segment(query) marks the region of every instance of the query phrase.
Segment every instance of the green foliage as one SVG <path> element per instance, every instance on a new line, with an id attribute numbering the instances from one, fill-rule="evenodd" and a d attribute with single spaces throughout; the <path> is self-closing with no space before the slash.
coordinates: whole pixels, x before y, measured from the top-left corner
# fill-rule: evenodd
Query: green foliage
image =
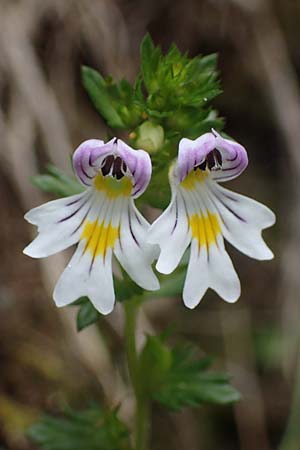
<path id="1" fill-rule="evenodd" d="M 142 378 L 145 391 L 155 400 L 172 410 L 179 410 L 188 406 L 197 406 L 204 403 L 225 404 L 232 403 L 240 399 L 239 393 L 229 384 L 229 379 L 228 375 L 221 373 L 207 371 L 212 362 L 210 358 L 196 358 L 197 353 L 194 347 L 186 345 L 178 346 L 170 350 L 161 338 L 149 336 L 141 355 L 140 360 L 141 380 Z"/>
<path id="2" fill-rule="evenodd" d="M 141 83 L 139 77 L 133 87 L 127 80 L 121 80 L 118 84 L 110 77 L 105 79 L 95 70 L 85 66 L 82 69 L 82 76 L 83 84 L 94 106 L 110 127 L 120 129 L 126 129 L 135 127 L 138 123 L 142 121 L 143 102 L 143 98 L 141 90 Z"/>
<path id="3" fill-rule="evenodd" d="M 167 54 L 163 55 L 161 49 L 154 47 L 151 37 L 147 34 L 141 44 L 141 65 L 143 78 L 145 86 L 149 95 L 147 101 L 148 112 L 150 116 L 154 114 L 155 117 L 169 117 L 174 109 L 183 106 L 202 107 L 221 92 L 217 78 L 216 65 L 216 55 L 214 54 L 204 57 L 198 56 L 192 59 L 188 58 L 186 55 L 182 55 L 176 46 L 172 45 Z"/>
<path id="4" fill-rule="evenodd" d="M 83 188 L 80 184 L 75 177 L 71 177 L 67 176 L 64 172 L 57 168 L 53 165 L 49 164 L 47 167 L 47 174 L 40 174 L 32 177 L 32 183 L 40 189 L 45 192 L 52 193 L 62 197 L 77 194 L 83 191 Z"/>
<path id="5" fill-rule="evenodd" d="M 117 417 L 117 411 L 106 413 L 96 406 L 93 406 L 86 410 L 78 412 L 79 411 L 68 410 L 63 418 L 45 416 L 36 424 L 31 427 L 28 433 L 29 438 L 40 446 L 44 450 L 130 450 L 129 435 L 127 428 Z"/>
<path id="6" fill-rule="evenodd" d="M 185 137 L 194 138 L 207 131 L 212 127 L 222 128 L 222 120 L 217 118 L 216 112 L 209 107 L 209 102 L 221 92 L 216 68 L 217 60 L 217 54 L 212 54 L 204 57 L 200 55 L 190 59 L 187 55 L 182 55 L 176 46 L 172 45 L 167 54 L 163 55 L 160 47 L 155 47 L 148 33 L 141 44 L 141 68 L 144 85 L 147 92 L 146 103 L 146 113 L 163 126 L 167 136 L 178 134 L 177 138 Z"/>

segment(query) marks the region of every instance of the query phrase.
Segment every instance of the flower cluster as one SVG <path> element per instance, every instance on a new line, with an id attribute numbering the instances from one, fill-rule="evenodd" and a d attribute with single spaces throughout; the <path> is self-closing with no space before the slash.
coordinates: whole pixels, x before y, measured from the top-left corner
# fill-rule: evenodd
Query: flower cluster
<path id="1" fill-rule="evenodd" d="M 149 290 L 159 289 L 159 282 L 152 268 L 152 264 L 157 258 L 156 268 L 159 273 L 169 274 L 178 266 L 186 249 L 190 246 L 190 256 L 183 293 L 183 299 L 186 306 L 193 308 L 198 304 L 208 288 L 213 288 L 225 301 L 234 302 L 240 297 L 240 282 L 224 244 L 224 238 L 242 252 L 253 258 L 261 260 L 273 258 L 273 254 L 262 239 L 261 231 L 275 223 L 275 217 L 272 211 L 265 206 L 253 200 L 225 189 L 220 183 L 230 180 L 241 174 L 248 164 L 247 152 L 240 144 L 224 138 L 213 130 L 194 140 L 182 138 L 179 144 L 178 157 L 169 170 L 169 177 L 172 194 L 170 205 L 151 226 L 137 209 L 134 202 L 146 189 L 150 181 L 152 169 L 150 156 L 146 151 L 133 149 L 119 139 L 115 138 L 106 143 L 99 140 L 87 140 L 79 146 L 72 157 L 75 174 L 85 189 L 83 193 L 62 199 L 51 201 L 28 212 L 24 219 L 38 227 L 38 235 L 32 243 L 24 249 L 24 253 L 35 258 L 46 257 L 78 243 L 77 249 L 57 283 L 54 292 L 54 299 L 58 307 L 70 304 L 82 296 L 88 296 L 95 308 L 103 314 L 111 313 L 115 300 L 113 282 L 112 259 L 113 254 L 128 274 L 140 287 Z"/>

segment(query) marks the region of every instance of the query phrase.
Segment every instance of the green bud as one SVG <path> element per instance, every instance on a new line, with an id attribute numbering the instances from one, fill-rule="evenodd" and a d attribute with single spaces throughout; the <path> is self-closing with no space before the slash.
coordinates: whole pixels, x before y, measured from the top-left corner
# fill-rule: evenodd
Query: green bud
<path id="1" fill-rule="evenodd" d="M 137 147 L 145 150 L 150 153 L 154 153 L 161 148 L 164 142 L 164 130 L 161 126 L 149 121 L 146 121 L 136 129 L 136 141 L 135 143 Z"/>

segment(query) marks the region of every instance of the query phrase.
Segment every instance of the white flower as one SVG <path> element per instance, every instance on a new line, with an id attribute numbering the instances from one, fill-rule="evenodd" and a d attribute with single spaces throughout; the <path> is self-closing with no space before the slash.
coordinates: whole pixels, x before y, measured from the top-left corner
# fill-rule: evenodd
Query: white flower
<path id="1" fill-rule="evenodd" d="M 190 256 L 183 293 L 183 299 L 186 306 L 193 308 L 199 303 L 208 288 L 213 288 L 225 301 L 234 302 L 240 297 L 240 282 L 229 256 L 224 246 L 224 238 L 239 250 L 249 256 L 259 260 L 273 259 L 273 254 L 262 239 L 261 231 L 275 223 L 275 216 L 271 210 L 256 201 L 230 191 L 218 184 L 236 177 L 245 169 L 248 163 L 246 150 L 237 143 L 223 138 L 214 131 L 201 136 L 197 140 L 182 139 L 179 145 L 178 161 L 170 168 L 170 181 L 172 192 L 172 198 L 169 206 L 151 226 L 148 243 L 159 244 L 161 251 L 156 267 L 159 272 L 169 274 L 177 267 L 187 247 L 191 244 Z"/>
<path id="2" fill-rule="evenodd" d="M 38 227 L 38 235 L 32 243 L 24 249 L 24 253 L 35 258 L 47 257 L 78 243 L 75 253 L 57 283 L 54 292 L 54 300 L 58 306 L 66 306 L 82 296 L 88 296 L 96 309 L 105 315 L 112 311 L 115 299 L 112 271 L 112 254 L 114 253 L 120 263 L 134 281 L 143 288 L 154 291 L 160 287 L 151 267 L 155 254 L 154 246 L 144 243 L 149 229 L 149 224 L 134 206 L 134 199 L 142 194 L 148 185 L 151 175 L 151 161 L 149 155 L 142 150 L 134 150 L 120 140 L 115 138 L 105 144 L 99 140 L 89 140 L 81 144 L 72 156 L 75 173 L 86 189 L 83 193 L 71 197 L 55 200 L 33 209 L 25 215 L 25 219 Z"/>

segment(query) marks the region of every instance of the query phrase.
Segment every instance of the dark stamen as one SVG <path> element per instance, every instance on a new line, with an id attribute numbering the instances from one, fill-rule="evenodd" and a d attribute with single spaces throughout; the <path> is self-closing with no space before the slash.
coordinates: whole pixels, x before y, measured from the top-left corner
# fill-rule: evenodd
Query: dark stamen
<path id="1" fill-rule="evenodd" d="M 110 155 L 105 158 L 104 157 L 103 164 L 101 170 L 103 175 L 105 176 L 109 173 L 114 162 L 114 156 L 112 155 Z"/>
<path id="2" fill-rule="evenodd" d="M 207 162 L 205 159 L 202 163 L 194 167 L 194 171 L 197 171 L 195 170 L 199 169 L 203 171 L 207 170 L 206 169 L 206 166 Z"/>
<path id="3" fill-rule="evenodd" d="M 205 171 L 206 169 L 206 160 L 204 160 L 198 167 L 200 170 Z"/>
<path id="4" fill-rule="evenodd" d="M 194 170 L 201 169 L 199 170 L 205 171 L 207 167 L 210 170 L 218 170 L 222 168 L 222 156 L 219 150 L 216 149 L 207 154 L 206 159 L 200 164 L 194 167 Z"/>
<path id="5" fill-rule="evenodd" d="M 215 165 L 215 160 L 213 151 L 209 153 L 206 158 L 208 166 L 208 169 L 211 170 Z"/>
<path id="6" fill-rule="evenodd" d="M 103 176 L 110 175 L 118 180 L 120 180 L 126 174 L 127 170 L 127 166 L 125 162 L 118 156 L 115 157 L 114 155 L 109 155 L 103 159 L 102 164 L 101 171 L 103 175 Z"/>
<path id="7" fill-rule="evenodd" d="M 122 168 L 122 160 L 120 157 L 116 157 L 113 166 L 112 175 L 114 178 L 115 176 L 117 180 L 121 179 L 124 175 L 121 168 Z"/>

